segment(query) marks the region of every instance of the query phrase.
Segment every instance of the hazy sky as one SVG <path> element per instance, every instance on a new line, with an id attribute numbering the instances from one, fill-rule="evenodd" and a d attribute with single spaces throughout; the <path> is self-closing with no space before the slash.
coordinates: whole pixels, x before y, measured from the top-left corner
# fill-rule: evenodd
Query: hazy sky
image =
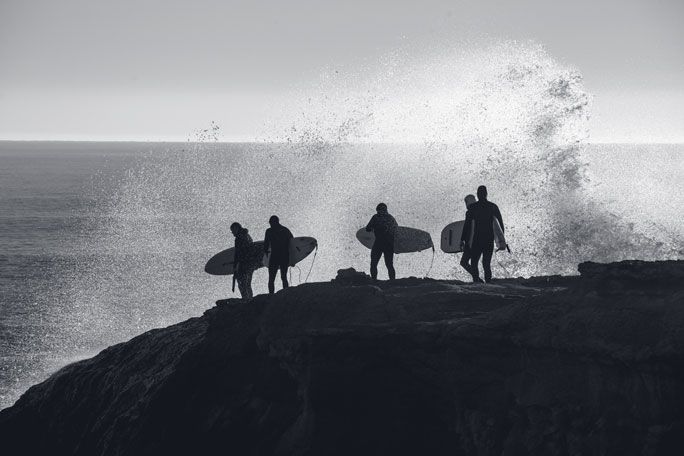
<path id="1" fill-rule="evenodd" d="M 190 133 L 215 121 L 222 127 L 223 139 L 252 139 L 259 133 L 264 118 L 276 108 L 273 100 L 282 100 L 291 89 L 316 81 L 324 67 L 362 68 L 363 62 L 375 61 L 400 46 L 435 46 L 434 36 L 473 47 L 492 40 L 533 40 L 544 45 L 552 57 L 579 70 L 594 98 L 590 140 L 620 142 L 684 142 L 684 0 L 620 0 L 378 1 L 313 1 L 107 0 L 0 0 L 0 139 L 186 139 Z"/>

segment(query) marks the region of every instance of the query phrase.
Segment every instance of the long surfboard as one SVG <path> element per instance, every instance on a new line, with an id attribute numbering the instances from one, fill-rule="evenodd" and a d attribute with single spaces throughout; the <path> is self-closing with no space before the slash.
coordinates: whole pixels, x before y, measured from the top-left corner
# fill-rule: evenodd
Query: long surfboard
<path id="1" fill-rule="evenodd" d="M 403 253 L 417 252 L 431 248 L 435 249 L 430 235 L 428 232 L 414 228 L 399 226 L 395 236 L 394 253 L 398 254 Z M 372 248 L 375 238 L 375 233 L 366 231 L 364 227 L 357 231 L 356 236 L 359 241 L 367 248 Z"/>
<path id="2" fill-rule="evenodd" d="M 446 253 L 457 253 L 462 252 L 461 245 L 461 237 L 465 221 L 461 220 L 448 225 L 442 230 L 440 248 Z M 504 234 L 498 219 L 494 216 L 493 223 L 494 239 L 497 251 L 507 249 L 507 245 Z M 472 229 L 469 244 L 472 245 Z"/>
<path id="3" fill-rule="evenodd" d="M 233 262 L 235 249 L 234 247 L 219 252 L 210 259 L 205 266 L 205 272 L 214 275 L 232 275 L 234 272 L 234 266 Z M 290 266 L 293 266 L 305 258 L 317 248 L 317 240 L 312 237 L 296 237 L 291 240 L 290 245 Z M 255 241 L 252 247 L 255 258 L 259 257 L 264 248 L 264 241 Z M 258 267 L 263 267 L 268 265 L 268 255 L 263 254 L 261 263 Z"/>

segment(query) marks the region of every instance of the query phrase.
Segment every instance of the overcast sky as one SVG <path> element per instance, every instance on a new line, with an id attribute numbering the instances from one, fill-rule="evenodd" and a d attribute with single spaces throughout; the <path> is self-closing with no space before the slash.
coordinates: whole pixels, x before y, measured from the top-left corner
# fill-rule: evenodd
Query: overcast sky
<path id="1" fill-rule="evenodd" d="M 542 44 L 555 59 L 579 69 L 594 100 L 590 140 L 617 142 L 684 142 L 684 0 L 614 0 L 422 1 L 382 0 L 309 1 L 107 0 L 0 0 L 0 139 L 113 139 L 162 140 L 185 139 L 189 133 L 215 120 L 222 128 L 223 139 L 250 139 L 258 135 L 264 118 L 273 109 L 272 100 L 317 79 L 322 69 L 334 65 L 359 67 L 405 45 L 421 46 L 437 35 L 474 46 L 492 40 L 533 40 Z"/>

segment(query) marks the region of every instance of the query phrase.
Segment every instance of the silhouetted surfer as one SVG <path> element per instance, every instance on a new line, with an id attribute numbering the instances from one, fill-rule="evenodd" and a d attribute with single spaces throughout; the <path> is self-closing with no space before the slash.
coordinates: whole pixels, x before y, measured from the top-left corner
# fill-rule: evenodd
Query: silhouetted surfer
<path id="1" fill-rule="evenodd" d="M 270 228 L 266 230 L 264 244 L 264 249 L 267 254 L 270 252 L 268 269 L 269 273 L 268 285 L 269 293 L 274 293 L 275 285 L 275 278 L 278 270 L 280 270 L 283 288 L 288 288 L 287 272 L 289 265 L 289 252 L 290 242 L 293 236 L 289 229 L 281 225 L 278 217 L 274 215 L 269 220 Z"/>
<path id="2" fill-rule="evenodd" d="M 471 256 L 471 247 L 468 242 L 463 240 L 470 238 L 470 231 L 472 223 L 464 223 L 462 232 L 461 247 L 463 252 L 461 257 L 460 264 L 468 273 L 472 275 L 472 270 L 470 264 Z M 467 210 L 472 204 L 476 202 L 475 196 L 469 193 L 464 199 L 466 207 L 466 218 L 467 216 Z"/>
<path id="3" fill-rule="evenodd" d="M 499 209 L 497 205 L 487 200 L 487 188 L 483 185 L 477 188 L 477 195 L 478 201 L 470 205 L 466 213 L 466 218 L 461 241 L 469 244 L 470 229 L 474 221 L 474 230 L 472 233 L 471 256 L 471 272 L 474 282 L 482 282 L 479 276 L 478 263 L 481 256 L 482 262 L 486 282 L 491 282 L 492 278 L 491 266 L 491 262 L 494 246 L 494 234 L 493 221 L 495 216 L 498 221 L 503 232 L 504 224 Z"/>
<path id="4" fill-rule="evenodd" d="M 251 286 L 252 276 L 254 271 L 257 267 L 257 261 L 253 245 L 253 241 L 247 229 L 243 228 L 238 222 L 231 224 L 230 229 L 235 237 L 235 251 L 233 263 L 234 265 L 234 278 L 237 283 L 242 298 L 252 298 L 253 294 Z"/>
<path id="5" fill-rule="evenodd" d="M 373 216 L 366 227 L 366 231 L 374 231 L 375 239 L 371 252 L 371 265 L 370 269 L 372 278 L 377 280 L 377 267 L 380 257 L 384 255 L 384 261 L 388 270 L 389 280 L 395 280 L 395 272 L 393 264 L 395 234 L 398 226 L 396 220 L 388 213 L 386 204 L 381 203 L 376 206 L 377 213 Z"/>

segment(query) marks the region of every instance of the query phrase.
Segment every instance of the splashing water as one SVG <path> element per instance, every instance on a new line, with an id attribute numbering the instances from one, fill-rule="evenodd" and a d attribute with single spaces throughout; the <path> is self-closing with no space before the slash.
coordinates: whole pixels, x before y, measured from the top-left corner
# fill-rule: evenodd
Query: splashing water
<path id="1" fill-rule="evenodd" d="M 429 221 L 445 211 L 455 215 L 441 217 L 440 224 L 428 226 L 435 237 L 447 221 L 462 218 L 461 199 L 481 184 L 489 185 L 491 198 L 498 203 L 506 215 L 509 239 L 516 250 L 516 255 L 503 257 L 501 264 L 513 275 L 573 273 L 578 262 L 588 260 L 611 261 L 627 258 L 669 258 L 678 255 L 677 236 L 655 226 L 648 235 L 637 231 L 588 197 L 586 170 L 581 154 L 588 131 L 590 96 L 585 92 L 579 72 L 558 63 L 546 54 L 542 47 L 508 42 L 477 52 L 456 50 L 411 61 L 396 54 L 385 60 L 382 70 L 358 83 L 359 76 L 352 75 L 342 81 L 329 75 L 323 79 L 318 97 L 301 97 L 307 101 L 287 137 L 288 142 L 307 156 L 338 150 L 347 142 L 410 142 L 417 146 L 410 150 L 397 148 L 390 151 L 370 153 L 374 157 L 361 157 L 331 179 L 353 178 L 356 185 L 364 185 L 376 192 L 376 199 L 390 198 L 407 211 L 428 208 L 414 223 Z M 357 175 L 378 166 L 385 172 L 381 175 Z M 358 207 L 372 208 L 372 198 Z"/>
<path id="2" fill-rule="evenodd" d="M 454 51 L 412 60 L 396 54 L 386 58 L 377 69 L 344 76 L 325 74 L 315 93 L 304 94 L 292 127 L 263 143 L 226 146 L 218 143 L 194 143 L 149 156 L 129 172 L 106 207 L 84 250 L 99 254 L 68 283 L 74 317 L 92 327 L 91 318 L 83 318 L 84 307 L 105 324 L 95 332 L 115 339 L 153 326 L 166 324 L 194 314 L 228 292 L 228 281 L 202 273 L 205 260 L 233 243 L 227 227 L 236 220 L 251 229 L 254 239 L 261 239 L 269 216 L 277 213 L 296 235 L 317 236 L 321 250 L 311 280 L 329 280 L 339 268 L 353 266 L 365 270 L 368 253 L 354 240 L 354 230 L 366 223 L 378 201 L 385 201 L 401 224 L 429 230 L 437 243 L 442 226 L 463 216 L 462 198 L 482 183 L 489 185 L 491 199 L 501 206 L 514 255 L 502 255 L 499 262 L 511 275 L 573 273 L 578 262 L 588 260 L 610 261 L 633 257 L 652 259 L 676 256 L 674 244 L 639 233 L 586 196 L 587 177 L 579 153 L 586 134 L 590 99 L 577 72 L 557 63 L 538 46 L 505 43 L 477 52 Z M 423 275 L 430 259 L 428 253 L 397 258 L 402 274 Z M 454 258 L 438 253 L 432 276 L 446 278 L 455 277 Z M 257 291 L 264 291 L 263 278 L 256 274 Z M 209 138 L 214 139 L 219 128 L 212 124 Z"/>

